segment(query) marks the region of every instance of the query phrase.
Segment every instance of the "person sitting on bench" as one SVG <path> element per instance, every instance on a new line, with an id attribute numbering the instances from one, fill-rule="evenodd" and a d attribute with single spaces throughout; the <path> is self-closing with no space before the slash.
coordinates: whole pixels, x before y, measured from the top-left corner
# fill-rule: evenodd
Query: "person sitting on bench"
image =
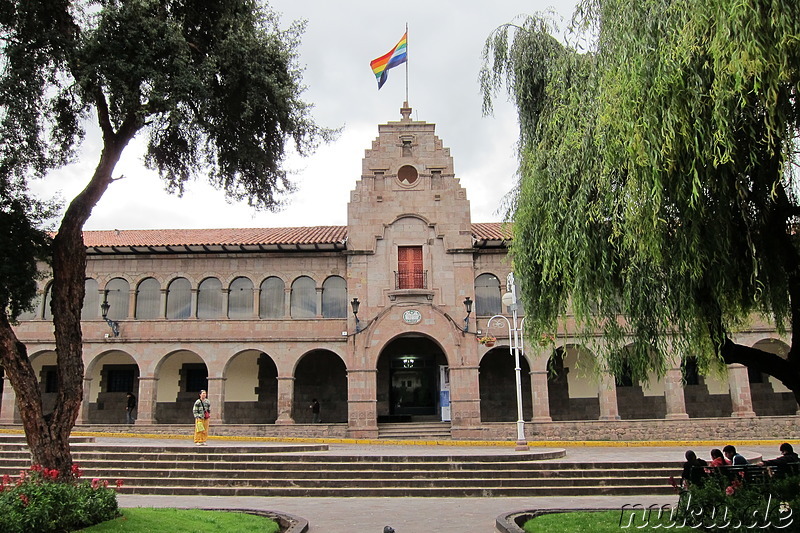
<path id="1" fill-rule="evenodd" d="M 775 467 L 776 473 L 779 474 L 784 475 L 790 472 L 797 473 L 800 471 L 800 459 L 797 453 L 795 453 L 791 444 L 787 443 L 782 443 L 779 448 L 781 455 L 775 459 L 762 461 L 759 465 L 769 467 Z"/>

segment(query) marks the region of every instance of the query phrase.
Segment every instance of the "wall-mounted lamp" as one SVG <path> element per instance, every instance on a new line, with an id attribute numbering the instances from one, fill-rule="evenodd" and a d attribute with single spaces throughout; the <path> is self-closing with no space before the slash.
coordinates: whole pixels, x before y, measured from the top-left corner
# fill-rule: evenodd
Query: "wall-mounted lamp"
<path id="1" fill-rule="evenodd" d="M 463 303 L 465 307 L 467 314 L 464 320 L 464 331 L 467 332 L 469 325 L 469 317 L 472 311 L 473 302 L 470 297 L 466 297 Z"/>
<path id="2" fill-rule="evenodd" d="M 108 296 L 109 290 L 104 290 L 104 299 L 100 307 L 101 307 L 102 318 L 105 320 L 111 329 L 114 337 L 119 337 L 119 323 L 108 318 L 108 312 L 110 308 L 110 304 L 108 302 Z"/>
<path id="3" fill-rule="evenodd" d="M 355 318 L 356 326 L 356 333 L 360 332 L 360 325 L 359 320 L 357 315 L 359 309 L 360 303 L 357 297 L 354 297 L 351 303 L 352 310 Z"/>

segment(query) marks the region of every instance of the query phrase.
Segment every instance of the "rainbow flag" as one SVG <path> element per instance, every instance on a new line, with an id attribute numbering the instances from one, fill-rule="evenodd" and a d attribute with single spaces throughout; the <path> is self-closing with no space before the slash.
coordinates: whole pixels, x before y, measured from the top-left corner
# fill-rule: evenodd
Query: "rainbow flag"
<path id="1" fill-rule="evenodd" d="M 378 89 L 380 89 L 387 79 L 387 74 L 388 70 L 407 61 L 407 31 L 394 48 L 386 54 L 370 62 L 370 65 L 376 77 L 378 84 Z"/>

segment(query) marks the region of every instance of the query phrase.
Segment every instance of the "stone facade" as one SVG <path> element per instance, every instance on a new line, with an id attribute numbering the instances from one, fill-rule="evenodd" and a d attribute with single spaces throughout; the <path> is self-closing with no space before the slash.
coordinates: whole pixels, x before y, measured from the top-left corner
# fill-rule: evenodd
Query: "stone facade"
<path id="1" fill-rule="evenodd" d="M 678 361 L 663 379 L 643 384 L 619 382 L 597 370 L 591 349 L 562 334 L 555 341 L 561 356 L 548 364 L 552 348 L 526 341 L 518 363 L 510 349 L 514 315 L 501 301 L 511 266 L 506 259 L 507 236 L 500 224 L 472 224 L 467 194 L 455 175 L 453 159 L 430 123 L 410 119 L 411 108 L 403 107 L 400 120 L 383 124 L 363 160 L 362 174 L 351 193 L 346 227 L 227 230 L 190 230 L 85 232 L 89 256 L 84 321 L 85 396 L 79 424 L 125 423 L 125 393 L 129 390 L 138 396 L 138 427 L 191 422 L 190 410 L 200 388 L 207 388 L 219 432 L 263 435 L 377 437 L 380 422 L 449 420 L 454 438 L 514 440 L 518 387 L 530 439 L 611 439 L 665 436 L 705 438 L 720 428 L 734 437 L 737 431 L 791 436 L 797 417 L 793 396 L 774 379 L 749 374 L 745 368 L 734 364 L 725 376 L 695 376 Z M 16 327 L 40 376 L 46 402 L 52 402 L 55 352 L 48 310 L 48 283 L 43 279 L 39 307 Z M 736 340 L 784 354 L 787 347 L 771 325 L 756 322 Z M 6 380 L 1 391 L 0 424 L 17 423 L 14 392 Z M 316 397 L 322 405 L 322 424 L 312 424 L 311 403 Z M 482 346 L 475 339 L 488 333 L 498 338 L 495 346 Z M 99 312 L 107 301 L 108 322 Z"/>

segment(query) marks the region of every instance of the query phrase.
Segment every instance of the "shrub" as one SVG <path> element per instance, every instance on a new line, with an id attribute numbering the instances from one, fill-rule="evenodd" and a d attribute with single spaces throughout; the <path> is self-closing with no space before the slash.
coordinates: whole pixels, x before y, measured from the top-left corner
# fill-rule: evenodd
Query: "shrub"
<path id="1" fill-rule="evenodd" d="M 757 530 L 766 531 L 790 531 L 792 525 L 800 519 L 800 475 L 777 479 L 768 476 L 757 480 L 748 480 L 742 475 L 715 474 L 710 476 L 702 483 L 682 492 L 677 511 L 677 524 L 685 524 L 691 528 L 711 530 L 722 532 L 740 532 Z"/>
<path id="2" fill-rule="evenodd" d="M 0 531 L 7 533 L 27 533 L 33 531 L 45 533 L 56 533 L 73 531 L 115 518 L 119 515 L 115 488 L 109 488 L 107 481 L 95 479 L 90 482 L 77 480 L 81 473 L 76 464 L 72 469 L 76 479 L 67 481 L 60 479 L 59 472 L 34 465 L 27 471 L 21 471 L 18 477 L 4 475 L 0 484 Z M 122 482 L 117 480 L 116 487 L 120 487 Z"/>

